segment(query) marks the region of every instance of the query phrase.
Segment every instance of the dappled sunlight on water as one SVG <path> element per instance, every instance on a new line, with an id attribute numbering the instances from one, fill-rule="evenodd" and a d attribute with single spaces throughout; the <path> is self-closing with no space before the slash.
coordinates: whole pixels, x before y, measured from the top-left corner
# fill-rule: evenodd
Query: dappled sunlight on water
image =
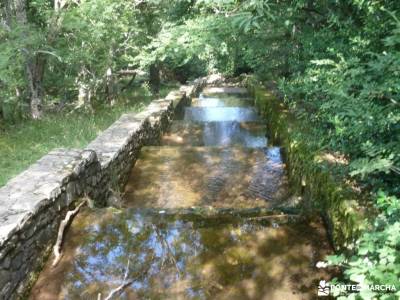
<path id="1" fill-rule="evenodd" d="M 284 199 L 287 194 L 286 178 L 283 164 L 280 158 L 279 148 L 262 149 L 242 148 L 187 147 L 186 147 L 145 147 L 142 151 L 141 157 L 132 171 L 131 176 L 125 190 L 124 206 L 133 207 L 183 207 L 205 205 L 211 205 L 217 207 L 254 207 L 270 205 Z"/>
<path id="2" fill-rule="evenodd" d="M 324 232 L 318 223 L 301 219 L 295 219 L 283 222 L 278 219 L 248 219 L 239 217 L 198 219 L 191 220 L 189 215 L 182 219 L 177 215 L 164 215 L 158 211 L 143 211 L 132 209 L 121 211 L 109 209 L 93 213 L 87 211 L 78 216 L 68 234 L 66 245 L 69 245 L 62 261 L 55 269 L 48 265 L 32 293 L 32 299 L 47 299 L 42 295 L 52 295 L 50 299 L 96 299 L 100 292 L 104 297 L 114 288 L 123 282 L 125 271 L 132 282 L 120 299 L 310 299 L 315 293 L 318 281 L 328 276 L 315 268 L 315 264 L 329 248 L 325 240 Z"/>

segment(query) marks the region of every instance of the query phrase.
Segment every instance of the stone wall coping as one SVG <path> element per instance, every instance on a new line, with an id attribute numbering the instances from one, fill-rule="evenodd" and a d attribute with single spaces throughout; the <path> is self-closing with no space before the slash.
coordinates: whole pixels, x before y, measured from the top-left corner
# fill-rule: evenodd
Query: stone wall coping
<path id="1" fill-rule="evenodd" d="M 143 126 L 147 119 L 142 119 L 138 118 L 133 114 L 124 114 L 114 123 L 108 128 L 104 131 L 93 141 L 84 149 L 89 150 L 96 152 L 99 161 L 102 167 L 108 164 L 115 156 L 120 150 L 128 144 L 133 133 L 139 131 Z"/>
<path id="2" fill-rule="evenodd" d="M 18 232 L 31 217 L 36 214 L 55 199 L 61 194 L 61 187 L 66 184 L 75 177 L 78 177 L 85 165 L 89 164 L 97 159 L 95 152 L 75 149 L 54 149 L 16 177 L 9 181 L 8 184 L 0 189 L 0 248 L 9 240 L 14 233 Z"/>

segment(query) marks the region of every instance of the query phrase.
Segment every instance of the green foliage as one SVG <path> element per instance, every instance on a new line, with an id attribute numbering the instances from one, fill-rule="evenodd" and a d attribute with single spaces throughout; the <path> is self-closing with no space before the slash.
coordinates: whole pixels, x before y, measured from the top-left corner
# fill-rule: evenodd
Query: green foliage
<path id="1" fill-rule="evenodd" d="M 139 1 L 109 0 L 69 1 L 59 1 L 64 4 L 60 9 L 56 9 L 53 2 L 44 0 L 28 1 L 26 9 L 21 11 L 25 12 L 26 18 L 21 17 L 21 12 L 18 16 L 13 0 L 6 0 L 5 6 L 0 8 L 0 38 L 2 45 L 0 52 L 0 119 L 7 122 L 18 122 L 21 118 L 29 115 L 29 105 L 31 93 L 31 82 L 35 85 L 41 96 L 44 107 L 57 103 L 76 102 L 79 89 L 83 87 L 89 91 L 93 100 L 103 104 L 108 99 L 106 74 L 111 70 L 116 91 L 125 83 L 117 74 L 121 70 L 135 71 L 148 77 L 148 67 L 157 60 L 157 56 L 152 55 L 155 50 L 152 40 L 157 37 L 164 22 L 172 19 L 179 22 L 190 6 L 188 1 L 177 1 L 174 8 L 164 1 L 155 0 Z M 30 78 L 27 66 L 31 66 L 34 79 Z M 146 53 L 151 59 L 143 60 Z"/>
<path id="2" fill-rule="evenodd" d="M 0 52 L 0 115 L 6 122 L 16 122 L 21 119 L 26 112 L 27 108 L 25 101 L 21 101 L 21 94 L 24 95 L 24 90 L 20 88 L 25 83 L 25 73 L 24 56 L 32 56 L 38 51 L 43 40 L 43 34 L 37 28 L 19 25 L 16 25 L 13 31 L 6 26 L 0 26 L 0 39 L 1 43 Z M 26 36 L 21 38 L 22 32 L 25 32 Z"/>
<path id="3" fill-rule="evenodd" d="M 336 38 L 343 35 L 348 40 L 347 44 L 330 42 L 324 38 L 326 28 L 316 34 L 320 41 L 312 40 L 312 44 L 324 43 L 333 47 L 321 52 L 319 48 L 312 47 L 309 49 L 314 56 L 303 71 L 294 73 L 291 78 L 282 80 L 280 85 L 286 96 L 286 100 L 297 113 L 298 117 L 307 118 L 314 126 L 316 134 L 320 135 L 329 149 L 342 153 L 350 159 L 349 174 L 373 188 L 387 188 L 392 192 L 398 193 L 398 182 L 400 159 L 400 127 L 399 84 L 398 77 L 400 62 L 400 54 L 397 43 L 399 30 L 399 22 L 387 22 L 385 29 L 388 33 L 384 39 L 379 35 L 368 41 L 356 32 L 352 33 L 347 27 L 341 32 L 335 34 Z M 371 24 L 367 24 L 363 29 L 365 34 L 369 33 Z M 371 51 L 361 51 L 361 46 L 368 46 Z M 325 34 L 332 39 L 332 34 Z M 379 49 L 383 52 L 372 52 Z"/>
<path id="4" fill-rule="evenodd" d="M 377 199 L 376 206 L 381 212 L 376 218 L 368 231 L 363 234 L 357 243 L 354 254 L 348 257 L 341 255 L 329 256 L 328 261 L 330 265 L 339 266 L 344 269 L 343 276 L 345 280 L 345 284 L 352 282 L 362 285 L 394 285 L 397 291 L 396 293 L 380 293 L 376 291 L 363 290 L 358 294 L 344 293 L 337 299 L 397 299 L 400 295 L 400 285 L 399 281 L 400 275 L 400 254 L 399 250 L 400 244 L 400 198 L 386 196 L 383 192 L 379 192 Z"/>

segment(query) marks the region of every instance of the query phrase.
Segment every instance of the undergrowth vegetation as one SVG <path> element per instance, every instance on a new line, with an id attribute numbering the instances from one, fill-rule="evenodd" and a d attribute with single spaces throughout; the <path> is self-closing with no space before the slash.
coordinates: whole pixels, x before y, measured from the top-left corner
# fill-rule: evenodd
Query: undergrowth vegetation
<path id="1" fill-rule="evenodd" d="M 111 108 L 103 105 L 97 106 L 95 115 L 92 111 L 78 111 L 72 110 L 68 112 L 61 113 L 49 113 L 40 120 L 26 120 L 16 125 L 6 125 L 0 126 L 0 187 L 5 184 L 10 179 L 25 169 L 48 152 L 55 148 L 83 148 L 99 134 L 109 126 L 124 113 L 141 111 L 154 97 L 150 92 L 141 87 L 137 87 L 119 96 L 118 103 Z M 160 97 L 164 96 L 175 86 L 166 86 L 161 88 Z"/>
<path id="2" fill-rule="evenodd" d="M 361 289 L 360 293 L 350 293 L 346 295 L 337 291 L 335 295 L 340 299 L 381 299 L 394 300 L 400 298 L 400 253 L 399 249 L 400 239 L 400 200 L 395 197 L 389 197 L 380 191 L 377 198 L 376 206 L 381 212 L 376 218 L 366 232 L 360 238 L 357 242 L 356 250 L 352 255 L 348 256 L 343 255 L 329 256 L 327 261 L 334 266 L 339 266 L 343 268 L 344 272 L 343 276 L 346 281 L 337 279 L 332 283 L 336 284 L 341 283 L 346 284 L 349 280 L 360 285 Z M 367 286 L 375 286 L 377 285 L 388 286 L 397 292 L 386 293 L 378 290 L 364 288 Z"/>

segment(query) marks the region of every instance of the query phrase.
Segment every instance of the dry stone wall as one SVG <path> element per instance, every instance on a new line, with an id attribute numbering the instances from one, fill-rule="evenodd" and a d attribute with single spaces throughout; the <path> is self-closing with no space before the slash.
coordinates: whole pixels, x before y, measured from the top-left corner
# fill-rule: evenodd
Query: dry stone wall
<path id="1" fill-rule="evenodd" d="M 34 275 L 42 266 L 55 240 L 60 222 L 64 218 L 67 211 L 75 206 L 77 200 L 87 196 L 91 201 L 91 205 L 98 206 L 106 206 L 113 191 L 117 190 L 125 184 L 142 146 L 159 143 L 160 137 L 168 127 L 175 113 L 188 103 L 192 97 L 198 93 L 207 82 L 207 78 L 195 80 L 191 86 L 184 86 L 178 91 L 171 92 L 165 99 L 155 100 L 144 110 L 137 114 L 125 114 L 93 141 L 84 149 L 57 149 L 50 152 L 21 174 L 9 181 L 7 185 L 0 189 L 0 299 L 17 299 L 22 295 L 29 285 Z"/>

